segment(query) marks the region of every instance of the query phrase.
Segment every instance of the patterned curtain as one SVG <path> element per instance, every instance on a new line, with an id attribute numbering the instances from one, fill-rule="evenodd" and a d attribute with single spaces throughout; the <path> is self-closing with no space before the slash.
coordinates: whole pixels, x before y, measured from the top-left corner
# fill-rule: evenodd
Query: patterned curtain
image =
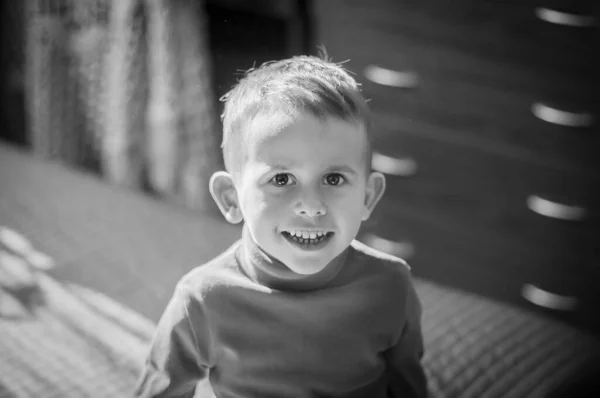
<path id="1" fill-rule="evenodd" d="M 23 99 L 24 95 L 23 80 L 24 50 L 24 31 L 23 20 L 24 10 L 22 1 L 0 0 L 1 7 L 0 12 L 0 107 L 0 135 L 4 138 L 19 144 L 23 144 L 25 139 L 23 132 L 24 128 L 24 116 Z"/>
<path id="2" fill-rule="evenodd" d="M 206 185 L 212 172 L 222 167 L 219 147 L 220 139 L 220 126 L 216 110 L 216 99 L 211 86 L 211 61 L 206 39 L 207 31 L 202 2 L 196 0 L 25 0 L 24 18 L 25 22 L 24 88 L 28 140 L 35 153 L 45 157 L 57 158 L 74 165 L 100 171 L 105 178 L 113 183 L 134 188 L 144 188 L 193 208 L 207 208 L 213 205 Z"/>

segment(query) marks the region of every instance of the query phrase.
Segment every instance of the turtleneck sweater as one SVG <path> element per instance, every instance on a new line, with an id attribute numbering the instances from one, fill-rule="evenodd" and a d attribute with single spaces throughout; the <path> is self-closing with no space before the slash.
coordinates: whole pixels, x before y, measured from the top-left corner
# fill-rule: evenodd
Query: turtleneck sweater
<path id="1" fill-rule="evenodd" d="M 310 275 L 296 274 L 279 261 L 269 256 L 256 245 L 249 233 L 244 230 L 242 238 L 217 258 L 192 270 L 181 279 L 158 324 L 136 392 L 137 397 L 183 397 L 256 398 L 361 397 L 370 398 L 426 396 L 426 378 L 420 363 L 423 352 L 421 329 L 421 306 L 410 277 L 410 268 L 403 260 L 377 251 L 355 240 L 349 247 L 318 273 Z"/>

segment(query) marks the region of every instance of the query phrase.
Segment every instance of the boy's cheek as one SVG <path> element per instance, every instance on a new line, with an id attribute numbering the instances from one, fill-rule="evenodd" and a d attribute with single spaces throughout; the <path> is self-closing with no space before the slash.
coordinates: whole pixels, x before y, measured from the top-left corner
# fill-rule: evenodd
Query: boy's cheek
<path id="1" fill-rule="evenodd" d="M 283 202 L 280 198 L 269 195 L 257 193 L 253 197 L 247 198 L 242 205 L 243 213 L 254 218 L 260 217 L 262 221 L 265 217 L 268 218 L 270 214 L 279 213 Z"/>

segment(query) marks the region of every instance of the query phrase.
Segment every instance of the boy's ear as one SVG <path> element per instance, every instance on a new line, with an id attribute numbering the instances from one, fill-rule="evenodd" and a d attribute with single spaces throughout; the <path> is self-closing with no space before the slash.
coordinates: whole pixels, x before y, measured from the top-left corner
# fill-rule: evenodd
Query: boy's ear
<path id="1" fill-rule="evenodd" d="M 385 190 L 386 184 L 385 177 L 382 173 L 378 172 L 372 172 L 369 177 L 367 182 L 365 200 L 363 211 L 361 217 L 362 221 L 366 221 L 370 216 L 376 205 L 381 198 Z"/>
<path id="2" fill-rule="evenodd" d="M 236 224 L 242 221 L 243 217 L 239 207 L 237 193 L 232 176 L 228 173 L 224 171 L 218 171 L 213 174 L 209 182 L 209 189 L 212 196 L 224 217 L 229 223 Z"/>

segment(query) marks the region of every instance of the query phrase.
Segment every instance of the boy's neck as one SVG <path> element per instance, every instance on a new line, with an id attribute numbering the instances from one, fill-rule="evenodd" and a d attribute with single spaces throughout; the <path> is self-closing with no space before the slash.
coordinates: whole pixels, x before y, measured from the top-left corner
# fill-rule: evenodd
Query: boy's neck
<path id="1" fill-rule="evenodd" d="M 306 275 L 297 274 L 290 269 L 278 260 L 270 256 L 266 253 L 258 246 L 245 226 L 244 225 L 242 236 L 240 249 L 237 253 L 238 261 L 244 272 L 250 279 L 259 284 L 276 290 L 303 291 L 319 289 L 331 285 L 336 277 L 344 267 L 344 265 L 348 259 L 349 248 L 345 250 L 335 258 L 322 270 L 316 274 Z"/>

